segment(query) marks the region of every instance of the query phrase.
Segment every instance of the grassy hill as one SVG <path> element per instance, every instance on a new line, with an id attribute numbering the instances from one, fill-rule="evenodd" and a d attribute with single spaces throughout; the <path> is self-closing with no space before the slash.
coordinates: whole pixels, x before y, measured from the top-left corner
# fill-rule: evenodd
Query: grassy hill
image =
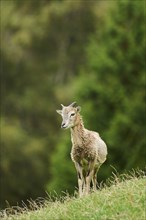
<path id="1" fill-rule="evenodd" d="M 78 198 L 66 196 L 62 201 L 58 200 L 54 202 L 49 201 L 49 199 L 45 201 L 44 207 L 40 207 L 34 202 L 32 202 L 32 209 L 35 211 L 28 211 L 27 207 L 21 208 L 12 209 L 14 213 L 16 209 L 17 210 L 22 213 L 17 213 L 14 215 L 7 215 L 6 210 L 0 213 L 4 215 L 3 219 L 12 220 L 142 220 L 146 219 L 145 212 L 144 201 L 145 203 L 145 177 L 136 177 L 132 176 L 134 177 L 130 177 L 123 179 L 116 177 L 115 178 L 111 186 L 105 186 L 101 189 L 96 192 L 89 195 L 83 198 Z"/>

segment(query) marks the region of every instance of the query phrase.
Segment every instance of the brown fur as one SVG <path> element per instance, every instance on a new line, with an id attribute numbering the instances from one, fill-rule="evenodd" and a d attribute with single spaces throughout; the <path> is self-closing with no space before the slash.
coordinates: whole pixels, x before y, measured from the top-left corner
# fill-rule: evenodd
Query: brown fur
<path id="1" fill-rule="evenodd" d="M 90 187 L 91 179 L 93 184 L 93 189 L 96 190 L 96 178 L 97 172 L 102 163 L 104 163 L 106 159 L 107 153 L 107 149 L 106 145 L 97 132 L 91 131 L 87 129 L 84 128 L 84 126 L 82 118 L 80 115 L 79 111 L 80 107 L 74 107 L 73 104 L 70 105 L 66 107 L 62 105 L 63 109 L 61 110 L 56 111 L 63 116 L 63 126 L 65 126 L 65 128 L 70 128 L 71 130 L 71 137 L 72 145 L 71 156 L 72 160 L 74 163 L 77 170 L 78 177 L 79 193 L 80 196 L 88 194 L 90 190 Z M 72 113 L 74 114 L 72 117 Z"/>

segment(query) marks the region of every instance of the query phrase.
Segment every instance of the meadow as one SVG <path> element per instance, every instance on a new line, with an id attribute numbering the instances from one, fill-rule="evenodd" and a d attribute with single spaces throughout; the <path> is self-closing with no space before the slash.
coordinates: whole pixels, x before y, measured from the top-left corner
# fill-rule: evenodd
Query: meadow
<path id="1" fill-rule="evenodd" d="M 137 175 L 123 175 L 119 177 L 114 175 L 114 178 L 102 186 L 95 192 L 89 195 L 82 198 L 71 197 L 68 195 L 55 201 L 53 201 L 49 198 L 42 202 L 38 203 L 34 201 L 30 201 L 31 206 L 32 210 L 30 211 L 25 205 L 23 208 L 15 207 L 3 210 L 1 213 L 2 220 L 90 220 L 139 220 L 144 220 L 146 216 L 145 215 L 145 205 L 144 207 L 145 199 L 145 179 L 144 175 Z"/>

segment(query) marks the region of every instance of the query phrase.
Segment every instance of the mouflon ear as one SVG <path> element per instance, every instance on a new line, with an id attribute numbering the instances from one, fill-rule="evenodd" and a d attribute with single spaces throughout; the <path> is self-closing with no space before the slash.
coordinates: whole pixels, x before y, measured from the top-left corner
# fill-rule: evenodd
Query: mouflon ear
<path id="1" fill-rule="evenodd" d="M 56 110 L 57 113 L 61 115 L 62 115 L 62 110 Z"/>
<path id="2" fill-rule="evenodd" d="M 77 102 L 74 102 L 72 103 L 68 106 L 75 107 L 76 103 Z"/>
<path id="3" fill-rule="evenodd" d="M 81 107 L 79 106 L 76 107 L 76 108 L 79 113 L 81 111 Z"/>

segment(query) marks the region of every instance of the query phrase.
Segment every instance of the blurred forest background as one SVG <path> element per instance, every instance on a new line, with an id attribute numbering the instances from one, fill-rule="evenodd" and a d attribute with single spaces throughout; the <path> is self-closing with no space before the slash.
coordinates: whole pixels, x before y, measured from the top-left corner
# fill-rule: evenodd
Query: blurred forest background
<path id="1" fill-rule="evenodd" d="M 1 6 L 0 10 L 1 16 L 1 42 L 0 46 L 1 54 L 1 137 L 0 160 L 0 207 L 5 208 L 7 201 L 10 205 L 21 204 L 22 199 L 25 203 L 27 199 L 47 196 L 46 191 L 50 194 L 55 191 L 59 194 L 63 191 L 73 193 L 77 186 L 77 178 L 74 165 L 70 158 L 71 143 L 69 130 L 65 131 L 60 129 L 61 119 L 55 110 L 61 108 L 60 103 L 67 105 L 74 101 L 81 105 L 85 127 L 92 130 L 98 131 L 107 144 L 108 148 L 108 160 L 101 168 L 98 175 L 98 181 L 105 181 L 115 169 L 120 173 L 138 167 L 144 170 L 146 154 L 144 149 L 146 145 L 145 130 L 146 121 L 145 116 L 145 50 L 145 22 L 146 6 L 144 0 L 116 0 L 97 0 L 91 1 L 75 0 L 1 0 Z"/>

